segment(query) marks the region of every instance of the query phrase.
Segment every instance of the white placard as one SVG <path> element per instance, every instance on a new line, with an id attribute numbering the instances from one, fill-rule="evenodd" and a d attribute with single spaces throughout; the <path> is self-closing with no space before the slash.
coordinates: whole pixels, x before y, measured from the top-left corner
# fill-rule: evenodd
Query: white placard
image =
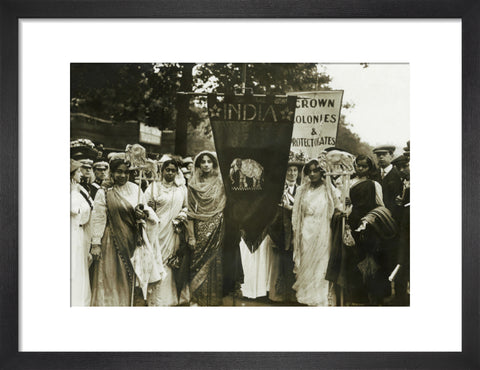
<path id="1" fill-rule="evenodd" d="M 323 150 L 336 145 L 338 127 L 340 119 L 343 91 L 334 91 L 298 92 L 287 94 L 297 96 L 296 106 L 292 136 L 291 147 L 291 151 L 295 153 L 302 153 L 307 158 L 317 158 Z"/>

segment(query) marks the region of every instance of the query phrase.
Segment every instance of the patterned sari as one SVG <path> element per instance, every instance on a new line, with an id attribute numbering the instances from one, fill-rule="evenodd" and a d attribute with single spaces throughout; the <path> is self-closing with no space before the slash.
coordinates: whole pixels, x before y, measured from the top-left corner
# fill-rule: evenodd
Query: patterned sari
<path id="1" fill-rule="evenodd" d="M 222 264 L 223 254 L 223 243 L 225 231 L 223 211 L 226 200 L 222 180 L 217 166 L 208 177 L 204 177 L 199 168 L 195 168 L 193 175 L 189 183 L 188 194 L 188 216 L 193 222 L 196 244 L 192 253 L 190 289 L 191 301 L 201 306 L 214 306 L 222 304 L 223 288 L 223 268 Z M 206 152 L 201 152 L 194 161 L 201 157 Z M 215 154 L 211 153 L 215 158 Z"/>
<path id="2" fill-rule="evenodd" d="M 196 241 L 196 246 L 193 252 L 191 267 L 191 280 L 190 284 L 191 300 L 201 306 L 216 306 L 222 304 L 223 284 L 222 261 L 222 252 L 224 233 L 224 229 L 223 214 L 220 212 L 206 221 L 198 220 L 194 220 L 194 226 Z"/>

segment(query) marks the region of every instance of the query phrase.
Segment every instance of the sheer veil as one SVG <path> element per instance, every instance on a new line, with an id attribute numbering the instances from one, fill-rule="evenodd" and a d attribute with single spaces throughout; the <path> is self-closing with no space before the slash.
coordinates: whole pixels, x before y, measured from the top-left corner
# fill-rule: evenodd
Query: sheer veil
<path id="1" fill-rule="evenodd" d="M 304 198 L 308 190 L 311 190 L 311 182 L 309 176 L 305 174 L 305 169 L 313 163 L 317 163 L 319 167 L 320 167 L 327 172 L 328 168 L 325 155 L 322 153 L 319 158 L 308 161 L 302 169 L 302 178 L 301 185 L 298 189 L 295 198 L 292 214 L 292 225 L 294 233 L 294 258 L 297 267 L 299 263 L 301 253 L 299 253 L 298 248 L 301 238 L 301 230 L 303 222 L 304 214 L 302 207 Z M 335 209 L 340 207 L 339 193 L 332 183 L 330 178 L 328 175 L 323 183 L 319 188 L 325 188 L 328 200 L 328 206 L 326 210 L 328 219 L 332 217 Z"/>
<path id="2" fill-rule="evenodd" d="M 188 216 L 195 219 L 205 220 L 215 215 L 219 212 L 223 211 L 226 203 L 226 199 L 223 182 L 218 164 L 218 160 L 215 152 L 206 151 L 202 151 L 195 157 L 194 162 L 195 166 L 191 177 L 188 184 Z M 212 156 L 216 165 L 208 176 L 205 176 L 200 168 L 196 166 L 204 154 Z"/>

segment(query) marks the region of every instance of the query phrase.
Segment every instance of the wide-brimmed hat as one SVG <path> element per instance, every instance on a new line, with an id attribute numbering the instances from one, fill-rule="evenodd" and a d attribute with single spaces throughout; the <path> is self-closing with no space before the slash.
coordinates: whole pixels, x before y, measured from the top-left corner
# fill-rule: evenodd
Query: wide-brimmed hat
<path id="1" fill-rule="evenodd" d="M 308 159 L 303 153 L 290 152 L 289 157 L 288 163 L 287 165 L 288 167 L 292 166 L 296 166 L 300 169 L 304 166 Z"/>
<path id="2" fill-rule="evenodd" d="M 91 140 L 87 139 L 78 139 L 70 142 L 70 158 L 77 160 L 88 159 L 93 161 L 97 158 L 98 152 L 95 148 L 95 146 Z"/>

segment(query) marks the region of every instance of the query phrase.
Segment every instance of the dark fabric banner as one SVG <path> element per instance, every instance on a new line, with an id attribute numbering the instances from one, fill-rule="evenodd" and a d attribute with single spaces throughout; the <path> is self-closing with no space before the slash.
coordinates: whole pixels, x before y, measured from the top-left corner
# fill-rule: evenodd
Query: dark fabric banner
<path id="1" fill-rule="evenodd" d="M 227 198 L 226 214 L 233 228 L 238 230 L 251 250 L 255 250 L 261 241 L 265 228 L 273 219 L 284 188 L 284 184 L 290 148 L 295 110 L 296 97 L 253 96 L 251 95 L 218 97 L 214 95 L 208 95 L 208 109 L 221 172 Z"/>

